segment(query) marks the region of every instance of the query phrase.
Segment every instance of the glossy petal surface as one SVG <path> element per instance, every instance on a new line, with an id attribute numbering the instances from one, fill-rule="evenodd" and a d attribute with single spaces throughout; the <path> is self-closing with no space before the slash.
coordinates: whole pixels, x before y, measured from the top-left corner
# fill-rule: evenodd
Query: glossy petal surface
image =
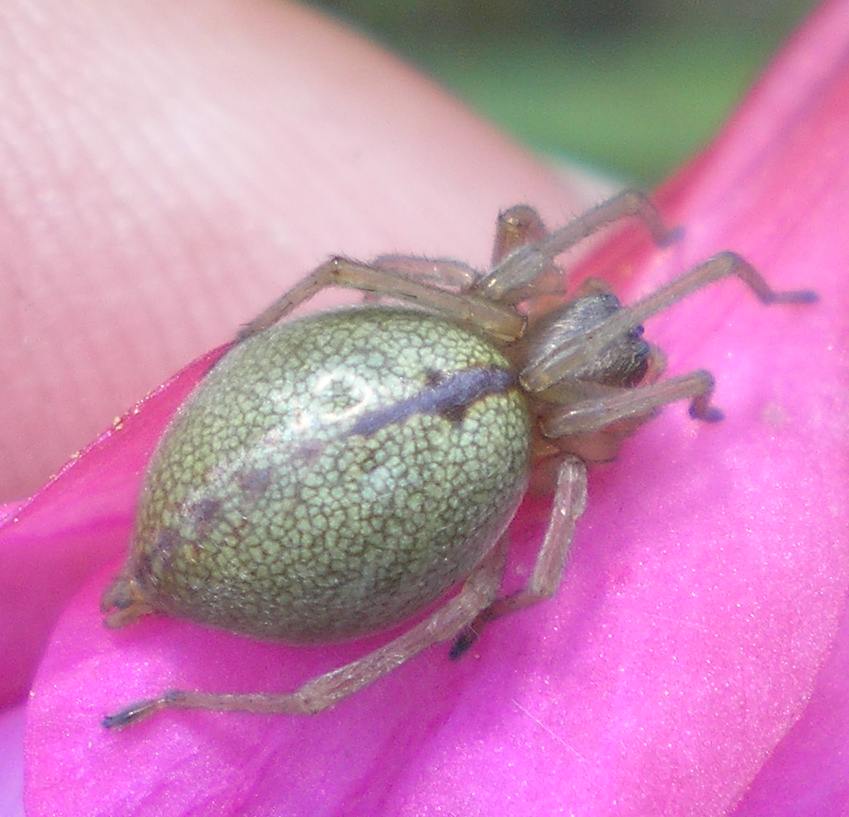
<path id="1" fill-rule="evenodd" d="M 0 677 L 0 702 L 8 703 L 26 692 L 45 641 L 60 612 L 87 577 L 124 554 L 144 468 L 170 416 L 221 351 L 205 354 L 116 421 L 113 427 L 75 457 L 35 496 L 17 506 L 6 506 L 0 517 L 0 553 L 3 569 L 0 573 L 0 653 L 5 656 L 3 673 Z"/>

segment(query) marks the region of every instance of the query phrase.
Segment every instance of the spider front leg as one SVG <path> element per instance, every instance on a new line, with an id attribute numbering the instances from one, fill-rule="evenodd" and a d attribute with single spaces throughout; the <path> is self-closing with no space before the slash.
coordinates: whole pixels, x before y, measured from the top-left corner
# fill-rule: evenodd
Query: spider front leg
<path id="1" fill-rule="evenodd" d="M 681 376 L 639 387 L 618 389 L 613 393 L 574 402 L 553 411 L 541 421 L 541 428 L 544 435 L 549 438 L 591 433 L 624 419 L 643 417 L 647 418 L 660 406 L 683 399 L 691 399 L 690 414 L 693 418 L 708 422 L 715 422 L 722 419 L 722 412 L 711 405 L 710 401 L 714 388 L 714 377 L 703 369 Z"/>
<path id="2" fill-rule="evenodd" d="M 450 651 L 451 657 L 456 658 L 463 654 L 476 640 L 483 625 L 495 618 L 524 608 L 553 596 L 560 584 L 574 534 L 576 522 L 585 509 L 587 496 L 587 472 L 585 464 L 579 459 L 567 456 L 558 468 L 555 493 L 547 529 L 538 553 L 531 576 L 525 588 L 511 595 L 496 600 L 479 615 L 456 639 Z"/>
<path id="3" fill-rule="evenodd" d="M 638 191 L 627 190 L 590 210 L 557 230 L 546 234 L 538 217 L 536 222 L 528 215 L 526 234 L 542 231 L 544 236 L 535 241 L 518 247 L 501 259 L 489 273 L 476 282 L 473 290 L 499 302 L 515 304 L 545 292 L 546 271 L 557 256 L 604 227 L 622 218 L 636 216 L 645 224 L 657 244 L 665 245 L 678 236 L 678 232 L 665 226 L 657 210 L 647 197 Z M 496 240 L 496 255 L 500 245 Z"/>
<path id="4" fill-rule="evenodd" d="M 502 578 L 508 541 L 504 534 L 466 580 L 459 593 L 407 632 L 361 658 L 312 680 L 290 693 L 217 694 L 194 691 L 170 690 L 155 698 L 139 701 L 114 714 L 105 717 L 102 724 L 107 728 L 122 728 L 166 709 L 202 709 L 220 711 L 240 711 L 256 713 L 313 714 L 328 708 L 388 673 L 433 644 L 454 638 L 474 621 L 478 615 L 490 605 L 497 594 Z"/>
<path id="5" fill-rule="evenodd" d="M 282 295 L 256 318 L 243 327 L 237 338 L 243 340 L 273 325 L 324 288 L 334 286 L 345 287 L 411 301 L 468 324 L 501 340 L 513 341 L 524 332 L 525 320 L 513 308 L 496 303 L 478 295 L 452 292 L 431 284 L 419 282 L 392 270 L 383 269 L 336 256 L 319 267 Z"/>
<path id="6" fill-rule="evenodd" d="M 453 259 L 437 258 L 399 254 L 386 254 L 373 259 L 369 266 L 407 279 L 431 286 L 459 293 L 469 290 L 482 273 L 465 263 Z M 381 301 L 385 294 L 371 291 L 366 291 L 363 297 L 363 303 L 376 303 Z"/>
<path id="7" fill-rule="evenodd" d="M 817 294 L 810 290 L 777 291 L 772 289 L 763 277 L 743 258 L 732 252 L 723 252 L 698 265 L 678 278 L 633 304 L 616 311 L 603 321 L 567 338 L 554 348 L 545 348 L 540 354 L 530 356 L 520 378 L 524 387 L 534 393 L 543 391 L 559 381 L 570 377 L 572 373 L 589 364 L 611 344 L 652 316 L 698 290 L 726 277 L 738 277 L 765 304 L 810 304 L 817 300 Z"/>
<path id="8" fill-rule="evenodd" d="M 375 258 L 369 265 L 377 269 L 439 288 L 444 288 L 457 292 L 463 292 L 469 290 L 482 273 L 464 262 L 446 258 L 432 258 L 417 256 L 393 254 L 387 254 Z"/>

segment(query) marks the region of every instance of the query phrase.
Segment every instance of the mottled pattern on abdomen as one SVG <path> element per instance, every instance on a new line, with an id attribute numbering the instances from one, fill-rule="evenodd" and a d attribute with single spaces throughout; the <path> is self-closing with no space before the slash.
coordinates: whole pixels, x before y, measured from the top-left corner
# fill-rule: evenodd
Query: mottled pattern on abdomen
<path id="1" fill-rule="evenodd" d="M 393 625 L 431 602 L 471 571 L 514 512 L 527 478 L 530 431 L 526 404 L 501 353 L 475 334 L 435 316 L 409 310 L 372 307 L 325 314 L 276 326 L 233 348 L 209 374 L 175 418 L 157 450 L 145 484 L 133 553 L 134 571 L 151 603 L 165 611 L 233 630 L 297 642 L 351 637 Z"/>

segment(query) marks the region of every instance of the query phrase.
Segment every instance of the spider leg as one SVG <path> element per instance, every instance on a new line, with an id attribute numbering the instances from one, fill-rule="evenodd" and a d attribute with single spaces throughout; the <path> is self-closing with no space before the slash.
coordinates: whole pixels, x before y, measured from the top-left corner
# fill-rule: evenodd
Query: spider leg
<path id="1" fill-rule="evenodd" d="M 469 265 L 453 259 L 396 254 L 384 254 L 372 260 L 368 266 L 414 281 L 458 293 L 469 290 L 482 273 Z M 382 301 L 386 294 L 367 290 L 363 297 L 363 303 L 376 303 Z"/>
<path id="2" fill-rule="evenodd" d="M 542 219 L 534 207 L 524 204 L 519 204 L 499 213 L 496 224 L 496 233 L 492 256 L 492 266 L 496 266 L 507 256 L 520 247 L 531 243 L 540 241 L 547 236 L 548 232 Z"/>
<path id="3" fill-rule="evenodd" d="M 410 279 L 458 292 L 471 290 L 484 273 L 463 262 L 445 258 L 431 258 L 401 254 L 385 254 L 374 259 L 370 266 Z M 496 224 L 496 234 L 492 256 L 492 265 L 496 264 L 509 253 L 521 246 L 542 239 L 548 234 L 542 219 L 534 208 L 521 203 L 499 213 Z M 373 302 L 380 299 L 380 294 L 369 292 L 364 297 L 364 301 Z"/>
<path id="4" fill-rule="evenodd" d="M 403 277 L 461 292 L 470 290 L 484 274 L 467 264 L 453 259 L 424 257 L 401 254 L 385 254 L 374 259 L 370 265 L 378 269 L 395 273 Z M 500 212 L 496 222 L 496 232 L 491 261 L 493 267 L 515 249 L 535 241 L 539 241 L 549 234 L 536 208 L 520 203 Z M 380 294 L 366 293 L 364 301 L 373 302 L 380 299 Z"/>
<path id="5" fill-rule="evenodd" d="M 449 654 L 456 659 L 475 641 L 481 628 L 486 622 L 503 615 L 517 611 L 553 596 L 559 586 L 573 538 L 576 522 L 586 508 L 587 476 L 586 467 L 580 459 L 568 456 L 559 464 L 555 493 L 547 529 L 530 578 L 525 588 L 513 594 L 496 600 L 479 615 L 456 639 Z"/>
<path id="6" fill-rule="evenodd" d="M 681 376 L 639 387 L 617 389 L 615 393 L 601 395 L 567 404 L 549 413 L 541 422 L 541 428 L 545 437 L 554 438 L 593 432 L 624 419 L 651 415 L 655 409 L 665 404 L 683 399 L 691 399 L 690 414 L 694 418 L 710 422 L 719 421 L 723 414 L 709 403 L 714 387 L 714 377 L 703 369 Z"/>
<path id="7" fill-rule="evenodd" d="M 312 714 L 328 708 L 386 674 L 436 642 L 454 638 L 470 624 L 494 599 L 500 586 L 506 555 L 508 539 L 505 534 L 465 581 L 459 593 L 405 633 L 363 657 L 309 681 L 291 693 L 214 694 L 195 691 L 171 690 L 156 698 L 139 701 L 114 714 L 104 718 L 103 725 L 108 728 L 123 728 L 166 708 L 184 708 L 262 713 Z"/>
<path id="8" fill-rule="evenodd" d="M 376 257 L 369 266 L 423 283 L 460 292 L 470 289 L 482 273 L 465 263 L 453 259 L 391 254 Z"/>
<path id="9" fill-rule="evenodd" d="M 593 360 L 611 343 L 656 313 L 665 309 L 690 294 L 720 279 L 733 276 L 740 278 L 764 304 L 789 303 L 811 303 L 818 299 L 812 290 L 778 292 L 769 287 L 764 278 L 744 259 L 732 252 L 723 252 L 698 265 L 688 272 L 635 303 L 616 312 L 602 322 L 568 338 L 563 344 L 553 349 L 548 348 L 542 357 L 530 359 L 521 374 L 521 383 L 532 392 L 541 391 Z"/>
<path id="10" fill-rule="evenodd" d="M 244 326 L 237 338 L 242 340 L 273 325 L 324 288 L 334 286 L 345 287 L 411 301 L 467 323 L 501 340 L 514 340 L 523 333 L 526 320 L 510 307 L 498 304 L 477 295 L 451 292 L 433 285 L 413 280 L 391 270 L 386 270 L 340 257 L 335 257 L 319 267 L 287 291 L 251 322 Z"/>
<path id="11" fill-rule="evenodd" d="M 627 190 L 600 204 L 558 229 L 544 236 L 536 242 L 520 246 L 501 259 L 497 265 L 476 283 L 474 289 L 489 298 L 505 303 L 518 303 L 540 293 L 541 287 L 540 283 L 553 259 L 572 246 L 606 226 L 620 219 L 631 216 L 639 217 L 649 230 L 656 243 L 664 245 L 677 236 L 677 232 L 666 227 L 655 207 L 645 195 L 637 191 Z"/>

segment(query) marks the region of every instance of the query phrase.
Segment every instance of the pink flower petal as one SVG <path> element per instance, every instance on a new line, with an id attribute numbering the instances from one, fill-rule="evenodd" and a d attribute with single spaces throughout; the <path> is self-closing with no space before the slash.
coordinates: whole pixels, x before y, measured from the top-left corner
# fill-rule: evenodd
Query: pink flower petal
<path id="1" fill-rule="evenodd" d="M 0 771 L 0 813 L 5 817 L 18 817 L 23 815 L 23 742 L 25 719 L 25 708 L 23 704 L 16 707 L 8 707 L 0 711 L 0 751 L 3 761 Z"/>
<path id="2" fill-rule="evenodd" d="M 15 512 L 23 503 L 9 503 L 0 505 L 0 525 L 14 514 Z"/>
<path id="3" fill-rule="evenodd" d="M 849 665 L 849 607 L 844 606 L 839 629 L 833 648 L 817 677 L 815 687 L 802 716 L 787 733 L 754 781 L 733 817 L 796 817 L 800 815 L 845 815 L 849 801 L 849 777 L 845 774 L 849 761 L 849 691 L 847 687 L 847 669 Z"/>
<path id="4" fill-rule="evenodd" d="M 0 684 L 0 704 L 8 703 L 27 692 L 49 632 L 60 612 L 85 579 L 126 552 L 126 540 L 144 467 L 171 414 L 222 350 L 217 350 L 201 357 L 146 398 L 66 466 L 41 491 L 17 507 L 5 506 L 9 512 L 0 515 L 3 569 L 0 573 L 0 650 L 5 659 Z"/>
<path id="5" fill-rule="evenodd" d="M 649 334 L 669 350 L 674 371 L 707 365 L 719 376 L 717 400 L 728 416 L 721 426 L 697 426 L 674 408 L 639 434 L 613 466 L 594 471 L 590 502 L 558 600 L 491 626 L 474 654 L 455 664 L 436 648 L 331 711 L 309 719 L 192 712 L 171 713 L 120 734 L 103 733 L 98 718 L 117 704 L 176 684 L 223 691 L 283 689 L 364 649 L 364 645 L 305 650 L 260 644 L 175 621 L 150 620 L 122 633 L 102 630 L 95 606 L 109 571 L 98 574 L 71 603 L 58 623 L 35 684 L 27 729 L 29 814 L 435 815 L 440 814 L 728 814 L 756 779 L 745 808 L 765 802 L 769 781 L 789 769 L 795 787 L 810 773 L 822 786 L 823 813 L 838 813 L 848 807 L 842 765 L 827 775 L 814 744 L 831 751 L 843 742 L 828 735 L 822 697 L 829 690 L 845 704 L 847 688 L 832 663 L 845 655 L 847 632 L 841 625 L 849 579 L 847 536 L 847 373 L 849 240 L 840 229 L 849 191 L 849 69 L 842 57 L 849 45 L 849 3 L 826 6 L 794 43 L 716 146 L 668 191 L 672 211 L 689 230 L 683 244 L 633 265 L 628 241 L 604 255 L 618 279 L 640 293 L 720 248 L 733 247 L 750 257 L 778 287 L 816 286 L 823 299 L 816 307 L 763 309 L 737 284 L 723 283 L 649 324 Z M 526 550 L 539 533 L 545 508 L 530 502 L 515 525 Z M 794 746 L 795 731 L 809 750 Z"/>

